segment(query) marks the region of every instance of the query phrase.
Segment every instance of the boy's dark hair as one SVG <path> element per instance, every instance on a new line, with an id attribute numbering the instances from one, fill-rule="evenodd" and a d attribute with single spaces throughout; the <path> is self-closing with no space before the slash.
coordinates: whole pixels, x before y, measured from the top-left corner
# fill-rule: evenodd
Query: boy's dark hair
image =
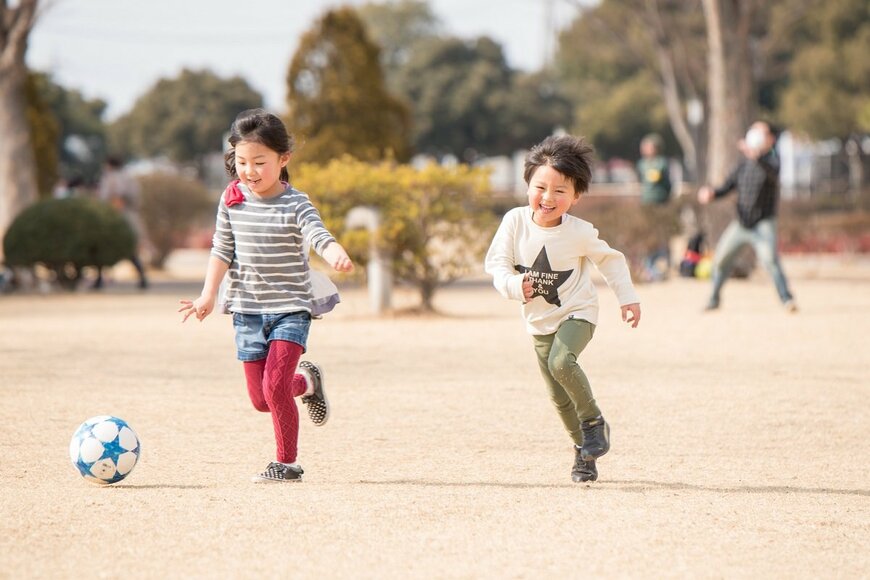
<path id="1" fill-rule="evenodd" d="M 241 142 L 252 142 L 261 144 L 280 154 L 291 153 L 294 148 L 294 140 L 288 133 L 284 124 L 277 116 L 260 108 L 241 111 L 231 125 L 229 140 L 230 148 L 225 155 L 225 169 L 230 177 L 238 178 L 235 167 L 235 146 Z M 286 166 L 281 169 L 280 180 L 289 182 L 289 173 Z"/>
<path id="2" fill-rule="evenodd" d="M 583 138 L 569 135 L 548 137 L 532 148 L 526 157 L 524 169 L 524 180 L 528 184 L 537 169 L 542 166 L 550 166 L 573 182 L 574 188 L 577 194 L 585 193 L 588 189 L 592 175 L 591 163 L 594 150 Z"/>

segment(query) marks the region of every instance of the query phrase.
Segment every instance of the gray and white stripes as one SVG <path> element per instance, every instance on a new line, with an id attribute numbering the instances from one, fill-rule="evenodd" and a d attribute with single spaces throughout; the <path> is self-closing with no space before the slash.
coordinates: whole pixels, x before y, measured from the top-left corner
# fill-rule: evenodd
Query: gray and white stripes
<path id="1" fill-rule="evenodd" d="M 230 264 L 226 282 L 225 306 L 231 313 L 260 314 L 311 311 L 311 290 L 305 244 L 319 254 L 334 238 L 322 223 L 319 213 L 306 194 L 289 187 L 281 194 L 272 198 L 260 198 L 240 183 L 239 187 L 245 196 L 243 203 L 228 208 L 222 196 L 218 210 L 211 254 Z"/>

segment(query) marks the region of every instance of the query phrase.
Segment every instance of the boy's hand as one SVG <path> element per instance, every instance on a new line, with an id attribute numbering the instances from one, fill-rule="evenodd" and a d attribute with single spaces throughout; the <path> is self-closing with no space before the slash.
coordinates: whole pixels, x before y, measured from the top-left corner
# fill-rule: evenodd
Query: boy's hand
<path id="1" fill-rule="evenodd" d="M 354 265 L 346 252 L 342 246 L 336 242 L 332 242 L 323 250 L 322 255 L 323 259 L 335 270 L 339 272 L 350 272 L 354 269 Z"/>
<path id="2" fill-rule="evenodd" d="M 201 321 L 213 311 L 215 301 L 214 297 L 207 297 L 201 296 L 194 301 L 186 300 L 181 300 L 182 307 L 177 311 L 183 313 L 183 317 L 182 322 L 185 322 L 191 315 L 195 315 L 198 320 Z"/>
<path id="3" fill-rule="evenodd" d="M 698 192 L 698 201 L 702 204 L 706 204 L 713 200 L 714 196 L 714 190 L 709 186 L 705 185 L 700 188 Z"/>
<path id="4" fill-rule="evenodd" d="M 622 316 L 622 320 L 630 324 L 632 328 L 636 328 L 639 323 L 641 315 L 640 303 L 631 303 L 633 304 L 628 304 L 621 307 Z"/>
<path id="5" fill-rule="evenodd" d="M 528 273 L 525 273 L 523 278 L 522 287 L 523 294 L 524 298 L 524 302 L 528 302 L 532 299 L 533 295 L 533 286 Z"/>

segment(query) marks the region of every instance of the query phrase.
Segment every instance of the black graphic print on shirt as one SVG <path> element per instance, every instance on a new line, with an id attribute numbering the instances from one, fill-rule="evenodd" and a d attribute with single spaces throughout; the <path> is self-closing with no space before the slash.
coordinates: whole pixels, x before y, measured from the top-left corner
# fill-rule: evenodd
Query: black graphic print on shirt
<path id="1" fill-rule="evenodd" d="M 532 298 L 539 296 L 543 297 L 546 302 L 558 306 L 562 306 L 558 294 L 558 289 L 570 276 L 574 270 L 560 271 L 556 271 L 552 269 L 546 251 L 546 246 L 542 246 L 542 248 L 531 267 L 527 267 L 522 265 L 515 265 L 515 270 L 520 273 L 528 273 L 530 279 L 533 287 L 533 291 Z"/>

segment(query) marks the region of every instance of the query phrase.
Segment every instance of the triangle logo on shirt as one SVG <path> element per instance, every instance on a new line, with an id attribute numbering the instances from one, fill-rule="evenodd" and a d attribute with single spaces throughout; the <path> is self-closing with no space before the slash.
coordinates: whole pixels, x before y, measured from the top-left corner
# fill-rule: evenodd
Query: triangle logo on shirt
<path id="1" fill-rule="evenodd" d="M 515 265 L 515 270 L 520 273 L 528 273 L 530 279 L 533 287 L 533 291 L 532 298 L 539 296 L 543 297 L 547 303 L 557 306 L 562 306 L 558 294 L 558 288 L 568 280 L 574 270 L 561 271 L 553 270 L 550 264 L 545 246 L 541 246 L 543 247 L 531 266 Z"/>

